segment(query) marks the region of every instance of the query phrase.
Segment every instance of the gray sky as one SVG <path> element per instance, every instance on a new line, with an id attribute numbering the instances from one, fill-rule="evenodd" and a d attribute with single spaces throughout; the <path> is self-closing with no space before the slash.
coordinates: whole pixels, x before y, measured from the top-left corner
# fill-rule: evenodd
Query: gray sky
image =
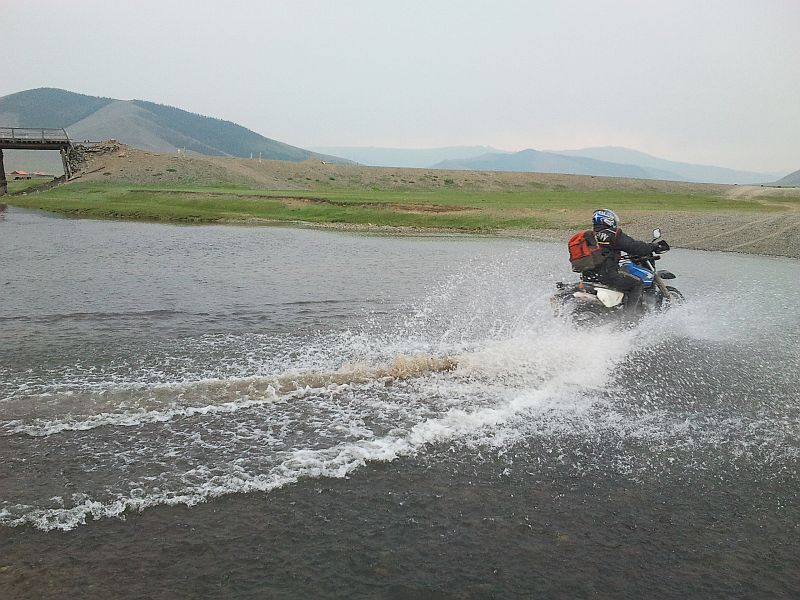
<path id="1" fill-rule="evenodd" d="M 1 33 L 0 96 L 36 87 L 57 87 L 91 95 L 149 100 L 236 122 L 267 136 L 298 146 L 367 145 L 411 148 L 482 144 L 504 149 L 564 149 L 604 145 L 628 146 L 665 158 L 752 170 L 789 171 L 800 168 L 800 0 L 402 0 L 122 1 L 0 0 Z"/>

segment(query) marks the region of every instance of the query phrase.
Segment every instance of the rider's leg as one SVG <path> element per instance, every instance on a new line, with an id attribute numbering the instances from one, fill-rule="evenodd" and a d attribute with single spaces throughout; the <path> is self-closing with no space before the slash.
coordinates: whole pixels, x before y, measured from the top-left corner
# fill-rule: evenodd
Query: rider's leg
<path id="1" fill-rule="evenodd" d="M 623 308 L 626 313 L 633 313 L 638 310 L 642 296 L 643 290 L 643 282 L 638 278 L 628 273 L 617 271 L 605 274 L 603 278 L 603 283 L 624 293 Z"/>
<path id="2" fill-rule="evenodd" d="M 636 312 L 642 310 L 641 303 L 644 285 L 642 281 L 634 276 L 628 275 L 630 277 L 635 280 L 633 287 L 626 292 L 624 303 L 624 310 L 627 312 Z"/>

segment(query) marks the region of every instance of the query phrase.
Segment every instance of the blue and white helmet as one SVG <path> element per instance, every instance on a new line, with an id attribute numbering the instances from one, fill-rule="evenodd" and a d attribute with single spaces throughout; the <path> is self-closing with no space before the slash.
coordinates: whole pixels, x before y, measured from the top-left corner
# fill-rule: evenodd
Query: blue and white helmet
<path id="1" fill-rule="evenodd" d="M 592 221 L 593 225 L 597 228 L 607 228 L 616 229 L 619 224 L 619 218 L 611 209 L 600 209 L 593 212 Z"/>

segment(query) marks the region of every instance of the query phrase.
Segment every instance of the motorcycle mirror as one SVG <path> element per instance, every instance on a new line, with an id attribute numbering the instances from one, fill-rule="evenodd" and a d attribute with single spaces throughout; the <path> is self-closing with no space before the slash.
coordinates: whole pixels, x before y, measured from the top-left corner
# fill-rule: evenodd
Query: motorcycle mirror
<path id="1" fill-rule="evenodd" d="M 661 237 L 661 232 L 660 228 L 657 228 L 653 230 L 653 235 L 654 241 Z"/>

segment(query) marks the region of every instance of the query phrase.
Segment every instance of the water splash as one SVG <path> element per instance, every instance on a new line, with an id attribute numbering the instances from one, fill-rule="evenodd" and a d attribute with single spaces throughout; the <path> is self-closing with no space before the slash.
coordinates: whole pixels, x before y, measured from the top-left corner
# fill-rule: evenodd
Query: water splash
<path id="1" fill-rule="evenodd" d="M 127 370 L 112 365 L 89 377 L 80 369 L 52 373 L 52 381 L 21 382 L 3 401 L 5 447 L 0 457 L 60 455 L 64 461 L 46 462 L 33 478 L 9 478 L 5 498 L 0 503 L 0 524 L 30 524 L 43 529 L 70 530 L 89 519 L 116 516 L 158 505 L 191 505 L 230 493 L 271 490 L 310 477 L 345 477 L 368 462 L 389 461 L 412 455 L 439 456 L 453 448 L 492 457 L 508 472 L 541 464 L 566 464 L 576 475 L 595 469 L 635 478 L 678 469 L 701 472 L 715 463 L 770 465 L 771 473 L 791 473 L 796 466 L 800 420 L 790 381 L 798 356 L 769 350 L 768 337 L 788 325 L 763 310 L 764 296 L 735 293 L 704 297 L 696 293 L 682 309 L 644 320 L 636 329 L 622 330 L 609 326 L 579 332 L 551 316 L 548 300 L 557 272 L 519 248 L 496 260 L 475 259 L 429 289 L 412 305 L 365 315 L 359 326 L 326 333 L 212 335 L 193 340 L 207 359 L 203 368 L 163 369 L 156 360 Z M 214 364 L 215 357 L 225 358 L 224 367 Z M 719 302 L 731 303 L 723 313 Z"/>

